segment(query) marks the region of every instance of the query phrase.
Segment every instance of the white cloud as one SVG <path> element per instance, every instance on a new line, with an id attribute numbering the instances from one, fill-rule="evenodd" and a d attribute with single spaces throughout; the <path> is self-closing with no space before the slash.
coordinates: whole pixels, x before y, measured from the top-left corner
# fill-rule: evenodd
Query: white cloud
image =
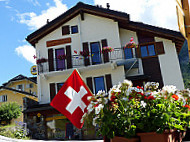
<path id="1" fill-rule="evenodd" d="M 153 25 L 153 26 L 157 26 L 175 30 L 178 30 L 177 20 L 176 9 L 176 4 L 175 0 L 116 0 L 94 0 L 94 3 L 97 4 L 101 5 L 104 7 L 106 7 L 106 3 L 110 3 L 110 9 L 112 9 L 125 12 L 129 14 L 132 21 L 138 21 Z"/>
<path id="2" fill-rule="evenodd" d="M 41 11 L 41 14 L 39 15 L 35 14 L 37 13 L 31 12 L 27 13 L 17 14 L 18 15 L 20 19 L 19 22 L 23 24 L 26 24 L 29 28 L 31 30 L 35 30 L 46 24 L 48 18 L 50 21 L 54 19 L 58 16 L 63 13 L 67 10 L 67 6 L 61 2 L 63 1 L 61 0 L 54 0 L 55 6 L 48 6 L 50 7 L 46 10 Z"/>
<path id="3" fill-rule="evenodd" d="M 34 47 L 31 46 L 26 44 L 27 45 L 23 45 L 16 48 L 15 51 L 17 54 L 18 55 L 24 57 L 25 59 L 33 64 L 37 63 L 36 62 L 33 56 L 36 55 L 36 51 L 35 51 Z"/>

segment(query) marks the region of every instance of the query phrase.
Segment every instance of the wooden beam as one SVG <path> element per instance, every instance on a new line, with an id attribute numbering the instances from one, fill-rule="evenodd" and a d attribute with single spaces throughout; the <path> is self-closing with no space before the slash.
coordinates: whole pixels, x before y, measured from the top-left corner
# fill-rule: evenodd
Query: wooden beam
<path id="1" fill-rule="evenodd" d="M 80 10 L 80 12 L 81 20 L 84 21 L 84 11 Z"/>

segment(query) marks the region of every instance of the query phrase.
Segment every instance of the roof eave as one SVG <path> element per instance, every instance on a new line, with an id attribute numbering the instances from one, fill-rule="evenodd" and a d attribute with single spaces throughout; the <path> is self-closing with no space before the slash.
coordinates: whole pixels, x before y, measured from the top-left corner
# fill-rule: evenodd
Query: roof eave
<path id="1" fill-rule="evenodd" d="M 42 38 L 46 35 L 54 30 L 77 15 L 82 11 L 82 12 L 96 15 L 109 18 L 117 21 L 118 20 L 123 20 L 127 22 L 129 21 L 129 14 L 116 11 L 103 8 L 100 8 L 95 6 L 89 5 L 79 2 L 78 4 L 67 11 L 53 20 L 42 27 L 34 32 L 27 36 L 26 40 L 33 46 L 35 47 L 35 45 L 38 41 L 38 40 Z"/>

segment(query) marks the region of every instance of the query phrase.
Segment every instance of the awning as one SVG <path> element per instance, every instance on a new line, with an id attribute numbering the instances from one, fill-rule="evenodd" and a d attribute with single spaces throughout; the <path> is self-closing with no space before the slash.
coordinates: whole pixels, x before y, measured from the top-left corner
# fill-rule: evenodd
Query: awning
<path id="1" fill-rule="evenodd" d="M 129 59 L 124 59 L 116 61 L 117 66 L 125 66 L 123 67 L 127 70 L 134 68 L 138 68 L 139 66 L 138 59 L 136 58 L 133 58 Z"/>

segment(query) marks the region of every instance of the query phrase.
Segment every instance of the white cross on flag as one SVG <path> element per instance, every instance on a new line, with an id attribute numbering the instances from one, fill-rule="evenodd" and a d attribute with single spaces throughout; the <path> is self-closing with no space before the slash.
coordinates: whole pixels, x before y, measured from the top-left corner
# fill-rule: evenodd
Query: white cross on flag
<path id="1" fill-rule="evenodd" d="M 68 118 L 74 126 L 80 129 L 82 128 L 83 124 L 81 121 L 83 115 L 87 110 L 87 106 L 88 106 L 90 102 L 87 99 L 88 96 L 92 96 L 92 94 L 88 87 L 87 86 L 83 81 L 80 76 L 76 70 L 73 71 L 73 72 L 67 80 L 54 98 L 50 104 L 50 105 L 56 109 Z"/>

